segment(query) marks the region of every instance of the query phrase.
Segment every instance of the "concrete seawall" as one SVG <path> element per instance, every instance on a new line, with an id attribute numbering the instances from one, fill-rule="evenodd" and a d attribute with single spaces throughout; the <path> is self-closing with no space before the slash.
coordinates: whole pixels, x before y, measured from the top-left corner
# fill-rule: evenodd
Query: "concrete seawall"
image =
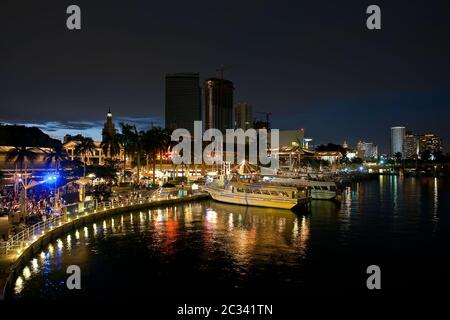
<path id="1" fill-rule="evenodd" d="M 131 211 L 140 210 L 164 206 L 168 206 L 180 203 L 191 202 L 201 200 L 208 199 L 210 195 L 204 194 L 199 194 L 193 196 L 178 198 L 155 201 L 132 205 L 124 207 L 118 207 L 86 215 L 82 215 L 78 218 L 57 227 L 47 232 L 31 244 L 19 254 L 13 253 L 6 255 L 0 255 L 0 300 L 5 300 L 6 296 L 10 293 L 15 279 L 20 273 L 26 264 L 38 253 L 51 242 L 55 240 L 64 234 L 88 224 L 101 220 L 107 217 Z"/>

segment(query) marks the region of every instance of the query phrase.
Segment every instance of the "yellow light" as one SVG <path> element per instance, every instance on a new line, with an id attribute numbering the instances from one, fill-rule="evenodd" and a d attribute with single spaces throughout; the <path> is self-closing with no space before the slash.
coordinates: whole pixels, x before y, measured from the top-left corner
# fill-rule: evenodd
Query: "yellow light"
<path id="1" fill-rule="evenodd" d="M 63 243 L 61 239 L 58 239 L 57 241 L 57 245 L 59 249 L 62 249 L 63 247 Z"/>
<path id="2" fill-rule="evenodd" d="M 31 274 L 31 272 L 28 266 L 24 267 L 23 271 L 23 275 L 25 279 L 26 280 L 30 278 Z"/>

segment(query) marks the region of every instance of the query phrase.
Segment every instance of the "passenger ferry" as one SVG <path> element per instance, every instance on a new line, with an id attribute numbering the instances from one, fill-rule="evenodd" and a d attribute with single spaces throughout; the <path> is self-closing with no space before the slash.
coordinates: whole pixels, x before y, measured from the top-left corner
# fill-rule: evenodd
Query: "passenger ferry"
<path id="1" fill-rule="evenodd" d="M 217 201 L 234 204 L 285 209 L 293 209 L 296 207 L 300 207 L 309 203 L 311 199 L 310 190 L 305 187 L 289 187 L 269 185 L 253 183 L 233 182 L 224 182 L 223 184 L 217 183 L 211 183 L 203 187 L 203 190 L 209 193 L 212 198 Z"/>
<path id="2" fill-rule="evenodd" d="M 334 181 L 328 181 L 310 180 L 298 178 L 294 178 L 280 177 L 275 176 L 271 177 L 264 177 L 263 181 L 273 184 L 287 186 L 293 186 L 298 187 L 303 186 L 308 186 L 311 190 L 311 195 L 312 199 L 317 200 L 339 200 L 340 196 L 339 191 Z"/>

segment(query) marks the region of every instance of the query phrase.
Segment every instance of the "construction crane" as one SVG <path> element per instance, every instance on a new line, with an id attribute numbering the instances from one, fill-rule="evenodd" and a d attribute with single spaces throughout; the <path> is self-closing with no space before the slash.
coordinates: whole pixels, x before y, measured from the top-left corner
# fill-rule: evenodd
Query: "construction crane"
<path id="1" fill-rule="evenodd" d="M 228 66 L 222 65 L 220 67 L 216 69 L 216 72 L 220 75 L 220 79 L 223 80 L 224 80 L 224 74 L 225 70 L 228 70 L 233 67 L 229 65 Z"/>
<path id="2" fill-rule="evenodd" d="M 267 129 L 269 129 L 270 125 L 270 116 L 273 114 L 270 112 L 255 112 L 259 114 L 264 114 L 266 117 Z"/>

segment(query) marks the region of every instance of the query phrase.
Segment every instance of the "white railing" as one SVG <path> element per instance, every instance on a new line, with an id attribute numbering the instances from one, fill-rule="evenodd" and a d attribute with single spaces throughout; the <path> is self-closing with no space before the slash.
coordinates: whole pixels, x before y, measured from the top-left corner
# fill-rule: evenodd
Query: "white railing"
<path id="1" fill-rule="evenodd" d="M 6 242 L 2 242 L 0 246 L 0 254 L 7 254 L 12 251 L 17 251 L 17 254 L 47 232 L 65 223 L 63 220 L 64 216 L 60 214 L 30 226 L 11 237 Z M 63 206 L 63 211 L 67 212 L 67 219 L 70 221 L 73 215 L 81 213 L 88 214 L 95 212 L 96 208 L 96 200 L 84 202 L 82 206 L 78 203 Z"/>
<path id="2" fill-rule="evenodd" d="M 124 207 L 158 201 L 188 197 L 201 193 L 202 192 L 195 192 L 190 195 L 185 194 L 179 195 L 170 194 L 157 196 L 151 195 L 146 195 L 131 193 L 126 197 L 121 199 L 117 197 L 112 200 L 98 202 L 94 200 L 84 202 L 81 207 L 81 203 L 76 203 L 64 206 L 65 215 L 59 215 L 33 225 L 14 235 L 6 241 L 0 243 L 0 254 L 7 254 L 15 251 L 19 254 L 27 247 L 43 235 L 54 228 L 61 226 L 66 223 L 87 215 L 120 207 Z"/>

